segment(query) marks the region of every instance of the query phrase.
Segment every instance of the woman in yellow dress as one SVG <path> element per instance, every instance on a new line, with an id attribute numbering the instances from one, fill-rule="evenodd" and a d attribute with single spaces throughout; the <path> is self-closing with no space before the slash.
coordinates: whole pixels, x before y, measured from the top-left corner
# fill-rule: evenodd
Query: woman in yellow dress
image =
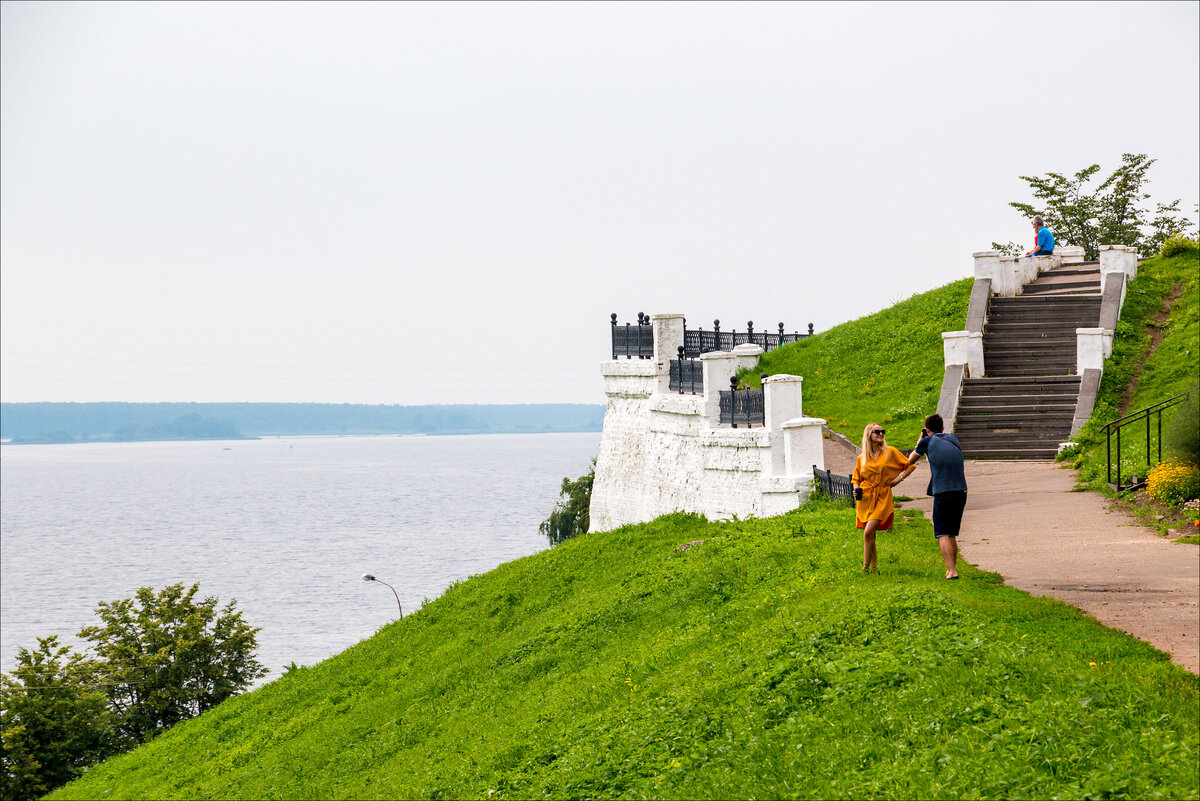
<path id="1" fill-rule="evenodd" d="M 878 563 L 875 539 L 875 531 L 892 529 L 894 512 L 892 488 L 897 485 L 916 468 L 901 451 L 888 445 L 884 439 L 885 429 L 874 422 L 864 428 L 861 453 L 857 459 L 852 478 L 856 501 L 856 526 L 864 531 L 863 569 L 878 572 Z"/>

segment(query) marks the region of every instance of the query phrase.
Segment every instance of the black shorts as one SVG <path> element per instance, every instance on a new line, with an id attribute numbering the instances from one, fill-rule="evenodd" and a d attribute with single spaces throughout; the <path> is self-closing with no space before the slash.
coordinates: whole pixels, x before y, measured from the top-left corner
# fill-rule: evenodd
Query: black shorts
<path id="1" fill-rule="evenodd" d="M 932 516 L 935 538 L 946 537 L 958 537 L 967 497 L 967 491 L 951 491 L 934 495 Z"/>

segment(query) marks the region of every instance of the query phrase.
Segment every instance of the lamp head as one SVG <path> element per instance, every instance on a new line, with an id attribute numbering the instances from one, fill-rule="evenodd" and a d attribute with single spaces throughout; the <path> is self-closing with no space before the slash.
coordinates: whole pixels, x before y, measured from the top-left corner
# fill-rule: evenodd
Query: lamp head
<path id="1" fill-rule="evenodd" d="M 374 581 L 375 577 L 371 574 L 367 573 L 368 574 L 363 574 L 362 579 L 367 582 Z"/>

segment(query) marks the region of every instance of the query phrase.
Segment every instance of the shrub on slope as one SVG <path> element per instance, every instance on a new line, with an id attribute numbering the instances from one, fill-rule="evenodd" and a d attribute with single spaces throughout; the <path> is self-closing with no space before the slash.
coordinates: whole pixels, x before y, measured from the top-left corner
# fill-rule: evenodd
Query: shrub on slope
<path id="1" fill-rule="evenodd" d="M 997 577 L 965 566 L 962 581 L 945 582 L 929 525 L 916 511 L 900 510 L 896 531 L 881 536 L 882 575 L 864 575 L 850 509 L 814 504 L 775 519 L 713 523 L 683 514 L 580 538 L 453 586 L 445 595 L 336 657 L 292 673 L 184 724 L 133 752 L 98 766 L 54 798 L 440 798 L 631 797 L 1197 797 L 1199 681 L 1141 642 L 1103 627 L 1066 605 L 1001 586 Z"/>
<path id="2" fill-rule="evenodd" d="M 826 418 L 829 426 L 857 443 L 867 423 L 876 422 L 889 428 L 888 443 L 910 448 L 916 445 L 924 417 L 936 410 L 944 370 L 942 332 L 964 328 L 972 280 L 967 278 L 910 298 L 884 310 L 838 326 L 801 342 L 765 354 L 759 366 L 743 376 L 748 386 L 759 386 L 761 373 L 803 375 L 803 409 L 807 416 Z"/>

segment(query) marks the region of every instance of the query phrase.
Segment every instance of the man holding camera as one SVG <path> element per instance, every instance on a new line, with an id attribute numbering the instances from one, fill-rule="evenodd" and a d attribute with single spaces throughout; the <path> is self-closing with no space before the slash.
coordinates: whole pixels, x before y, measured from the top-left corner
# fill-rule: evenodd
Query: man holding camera
<path id="1" fill-rule="evenodd" d="M 957 541 L 967 496 L 962 446 L 954 435 L 944 433 L 944 421 L 936 412 L 926 418 L 920 441 L 909 457 L 909 465 L 915 464 L 922 456 L 929 456 L 931 478 L 927 493 L 933 497 L 933 523 L 935 535 L 946 567 L 946 579 L 959 579 L 956 564 L 958 550 Z"/>

